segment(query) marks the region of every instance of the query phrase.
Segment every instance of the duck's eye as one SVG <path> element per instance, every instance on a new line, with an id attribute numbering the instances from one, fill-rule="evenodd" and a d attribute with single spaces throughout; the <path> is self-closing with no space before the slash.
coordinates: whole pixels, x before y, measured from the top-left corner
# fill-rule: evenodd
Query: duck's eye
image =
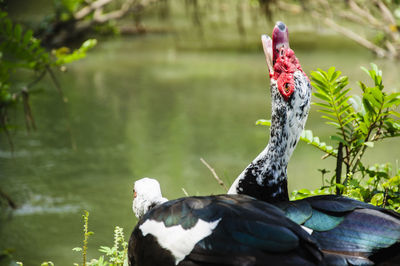
<path id="1" fill-rule="evenodd" d="M 290 88 L 290 84 L 289 83 L 285 83 L 284 86 L 286 92 L 289 92 Z"/>

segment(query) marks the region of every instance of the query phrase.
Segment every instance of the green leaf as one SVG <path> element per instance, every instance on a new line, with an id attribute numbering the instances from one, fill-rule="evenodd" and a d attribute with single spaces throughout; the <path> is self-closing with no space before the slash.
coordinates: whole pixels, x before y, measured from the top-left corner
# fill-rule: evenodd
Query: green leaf
<path id="1" fill-rule="evenodd" d="M 16 24 L 16 26 L 14 28 L 14 37 L 18 40 L 22 39 L 21 38 L 22 32 L 22 28 L 20 24 Z"/>
<path id="2" fill-rule="evenodd" d="M 4 12 L 0 10 L 0 19 L 1 19 L 7 16 L 7 12 Z"/>
<path id="3" fill-rule="evenodd" d="M 314 96 L 326 101 L 330 102 L 331 100 L 332 99 L 324 94 L 320 93 L 313 93 Z"/>
<path id="4" fill-rule="evenodd" d="M 379 206 L 383 204 L 384 196 L 384 194 L 382 193 L 378 193 L 374 195 L 371 199 L 370 203 L 376 206 Z"/>
<path id="5" fill-rule="evenodd" d="M 389 112 L 391 114 L 395 116 L 400 118 L 400 113 L 396 111 L 393 110 Z"/>
<path id="6" fill-rule="evenodd" d="M 366 110 L 366 115 L 371 116 L 376 115 L 376 113 L 372 105 L 367 98 L 363 97 L 362 100 L 364 109 Z"/>
<path id="7" fill-rule="evenodd" d="M 352 89 L 345 89 L 347 90 L 342 91 L 339 95 L 335 97 L 335 104 L 340 102 L 340 103 L 345 101 L 349 98 L 351 97 L 349 96 L 343 99 L 342 98 L 347 95 L 347 93 Z"/>
<path id="8" fill-rule="evenodd" d="M 337 121 L 336 115 L 335 111 L 323 109 L 316 110 L 319 112 L 326 113 L 324 114 L 331 115 L 334 119 L 334 121 Z"/>
<path id="9" fill-rule="evenodd" d="M 322 93 L 328 93 L 328 91 L 329 91 L 327 86 L 324 80 L 320 80 L 320 79 L 313 78 L 312 83 L 311 81 L 312 86 L 316 88 L 316 89 Z"/>
<path id="10" fill-rule="evenodd" d="M 312 143 L 312 144 L 317 145 L 321 144 L 320 143 L 319 137 L 314 137 Z"/>
<path id="11" fill-rule="evenodd" d="M 335 135 L 329 137 L 331 138 L 331 139 L 336 141 L 341 142 L 345 145 L 347 145 L 347 143 L 344 139 L 339 136 Z"/>
<path id="12" fill-rule="evenodd" d="M 82 51 L 87 51 L 97 45 L 97 40 L 95 39 L 89 39 L 87 40 L 82 44 L 80 49 L 84 50 Z"/>
<path id="13" fill-rule="evenodd" d="M 313 138 L 313 134 L 311 130 L 305 130 L 304 133 L 304 138 L 311 142 L 312 142 Z"/>
<path id="14" fill-rule="evenodd" d="M 379 109 L 381 105 L 382 104 L 378 102 L 372 94 L 366 93 L 363 95 L 363 99 L 365 99 L 371 106 L 373 108 Z"/>
<path id="15" fill-rule="evenodd" d="M 400 93 L 393 93 L 385 97 L 385 104 L 383 105 L 383 109 L 392 107 L 393 105 L 397 106 L 400 105 Z"/>
<path id="16" fill-rule="evenodd" d="M 298 190 L 298 193 L 303 194 L 310 195 L 311 194 L 310 190 L 306 189 L 302 189 Z"/>
<path id="17" fill-rule="evenodd" d="M 331 83 L 337 79 L 341 74 L 341 71 L 335 71 L 335 68 L 333 67 L 331 67 L 328 72 L 328 73 L 332 73 L 330 75 L 330 81 Z"/>
<path id="18" fill-rule="evenodd" d="M 380 104 L 381 105 L 383 101 L 383 94 L 381 90 L 378 89 L 380 88 L 375 87 L 373 88 L 371 88 L 371 93 L 374 97 Z"/>
<path id="19" fill-rule="evenodd" d="M 338 120 L 337 122 L 337 118 L 335 117 L 331 117 L 323 115 L 324 116 L 320 116 L 323 118 L 334 122 L 338 125 L 340 126 Z M 321 111 L 323 110 L 318 110 Z"/>
<path id="20" fill-rule="evenodd" d="M 331 105 L 322 103 L 314 102 L 311 104 L 322 107 L 329 109 L 333 108 L 332 107 Z"/>
<path id="21" fill-rule="evenodd" d="M 347 106 L 343 106 L 338 114 L 338 116 L 342 117 L 341 116 L 346 112 L 348 112 L 351 114 L 349 115 L 353 115 L 355 114 L 351 111 L 353 110 L 348 110 L 353 106 L 349 105 L 345 105 Z"/>
<path id="22" fill-rule="evenodd" d="M 260 119 L 258 120 L 257 120 L 255 124 L 257 125 L 270 126 L 271 126 L 271 120 Z"/>
<path id="23" fill-rule="evenodd" d="M 334 126 L 338 128 L 341 128 L 340 124 L 339 124 L 335 122 L 327 122 L 325 123 L 333 126 Z"/>
<path id="24" fill-rule="evenodd" d="M 10 19 L 6 18 L 4 21 L 5 28 L 6 30 L 6 34 L 10 36 L 12 36 L 12 23 Z"/>
<path id="25" fill-rule="evenodd" d="M 32 30 L 28 30 L 24 35 L 23 42 L 23 46 L 27 46 L 29 43 L 33 35 L 33 31 Z"/>
<path id="26" fill-rule="evenodd" d="M 349 114 L 343 118 L 342 117 L 342 121 L 343 125 L 345 125 L 351 122 L 356 119 L 353 113 L 351 113 Z"/>
<path id="27" fill-rule="evenodd" d="M 365 142 L 362 144 L 371 148 L 375 147 L 374 146 L 374 142 Z"/>
<path id="28" fill-rule="evenodd" d="M 369 71 L 369 70 L 362 66 L 360 68 L 369 76 L 371 76 L 370 72 Z"/>
<path id="29" fill-rule="evenodd" d="M 308 144 L 309 144 L 332 156 L 335 156 L 335 158 L 337 154 L 337 150 L 332 150 L 334 149 L 330 146 L 326 146 L 326 143 L 324 142 L 320 142 L 319 137 L 313 137 L 313 134 L 311 130 L 303 130 L 300 139 Z"/>

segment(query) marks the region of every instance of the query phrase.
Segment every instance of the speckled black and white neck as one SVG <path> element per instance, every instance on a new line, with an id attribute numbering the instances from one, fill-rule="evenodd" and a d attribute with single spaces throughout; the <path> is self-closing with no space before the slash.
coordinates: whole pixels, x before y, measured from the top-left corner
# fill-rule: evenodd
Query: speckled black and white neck
<path id="1" fill-rule="evenodd" d="M 295 90 L 287 101 L 282 97 L 277 88 L 277 84 L 275 80 L 271 78 L 271 91 L 272 107 L 270 137 L 268 145 L 239 176 L 234 182 L 228 192 L 228 194 L 245 194 L 267 202 L 276 202 L 284 200 L 288 200 L 287 175 L 287 165 L 295 147 L 299 139 L 306 122 L 310 106 L 311 92 L 311 86 L 307 77 L 300 70 L 294 73 Z"/>

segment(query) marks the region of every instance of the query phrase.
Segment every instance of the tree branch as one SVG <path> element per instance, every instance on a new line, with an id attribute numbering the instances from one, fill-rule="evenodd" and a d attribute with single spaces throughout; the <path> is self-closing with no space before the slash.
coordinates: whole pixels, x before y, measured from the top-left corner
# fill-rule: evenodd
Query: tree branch
<path id="1" fill-rule="evenodd" d="M 346 28 L 341 26 L 331 19 L 330 18 L 326 18 L 322 20 L 324 21 L 323 22 L 337 32 L 342 34 L 356 42 L 361 45 L 374 52 L 377 56 L 382 57 L 388 56 L 387 55 L 387 51 L 381 48 L 369 41 L 365 38 L 350 30 Z"/>
<path id="2" fill-rule="evenodd" d="M 133 4 L 133 0 L 126 0 L 119 10 L 116 10 L 105 14 L 97 13 L 95 13 L 94 20 L 95 22 L 99 23 L 103 23 L 113 19 L 118 19 L 122 17 L 129 11 L 132 4 Z"/>
<path id="3" fill-rule="evenodd" d="M 354 0 L 348 0 L 349 7 L 356 13 L 365 18 L 370 24 L 379 26 L 380 24 L 379 20 L 378 20 L 373 16 L 372 16 L 370 12 L 366 11 L 366 10 L 361 8 Z"/>
<path id="4" fill-rule="evenodd" d="M 397 25 L 396 20 L 390 11 L 384 3 L 380 0 L 374 0 L 374 3 L 376 3 L 381 11 L 382 15 L 382 18 L 388 23 L 392 25 Z"/>
<path id="5" fill-rule="evenodd" d="M 200 158 L 200 160 L 211 172 L 214 177 L 217 181 L 219 185 L 223 187 L 226 190 L 224 191 L 228 191 L 228 189 L 224 183 L 218 176 L 213 168 L 202 158 Z"/>
<path id="6" fill-rule="evenodd" d="M 82 19 L 89 14 L 97 9 L 101 8 L 109 3 L 113 1 L 114 0 L 98 0 L 94 2 L 78 11 L 74 14 L 74 18 L 77 20 L 81 20 Z"/>
<path id="7" fill-rule="evenodd" d="M 9 143 L 11 150 L 12 154 L 14 151 L 14 145 L 11 137 L 7 127 L 7 110 L 4 108 L 0 108 L 0 111 L 2 111 L 2 114 L 0 116 L 0 122 L 3 129 L 7 137 L 7 139 Z M 4 110 L 1 110 L 2 109 Z"/>

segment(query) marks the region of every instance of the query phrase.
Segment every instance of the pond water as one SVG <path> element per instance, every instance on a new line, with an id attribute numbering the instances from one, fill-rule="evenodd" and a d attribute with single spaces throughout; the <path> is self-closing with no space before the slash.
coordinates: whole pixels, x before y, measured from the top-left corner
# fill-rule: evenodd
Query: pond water
<path id="1" fill-rule="evenodd" d="M 150 35 L 142 37 L 117 38 L 103 42 L 85 59 L 70 66 L 67 74 L 59 75 L 68 103 L 63 105 L 57 92 L 47 79 L 44 86 L 46 92 L 32 97 L 32 104 L 38 130 L 29 134 L 22 130 L 14 132 L 15 151 L 13 156 L 7 148 L 0 150 L 0 187 L 18 201 L 20 208 L 1 217 L 0 249 L 13 249 L 14 258 L 28 265 L 38 265 L 43 261 L 51 260 L 57 265 L 70 265 L 74 262 L 81 263 L 81 256 L 71 249 L 82 244 L 82 210 L 90 211 L 89 228 L 95 234 L 89 238 L 89 258 L 97 258 L 100 253 L 96 250 L 100 245 L 111 246 L 114 226 L 123 226 L 127 239 L 136 222 L 131 207 L 133 181 L 145 176 L 159 179 L 166 197 L 173 198 L 183 196 L 182 187 L 191 195 L 205 195 L 223 193 L 209 171 L 198 159 L 204 158 L 228 185 L 233 181 L 242 170 L 263 148 L 268 140 L 268 129 L 254 124 L 257 119 L 269 117 L 268 83 L 265 63 L 261 48 L 244 52 L 184 48 L 168 35 Z M 319 67 L 324 69 L 335 66 L 351 77 L 354 88 L 358 79 L 366 80 L 366 75 L 358 67 L 374 61 L 384 70 L 384 79 L 388 89 L 399 88 L 398 64 L 389 61 L 377 60 L 369 53 L 351 45 L 348 49 L 312 45 L 308 40 L 293 47 L 307 73 Z M 314 189 L 321 185 L 321 178 L 317 168 L 333 167 L 334 162 L 329 159 L 322 161 L 320 152 L 301 142 L 294 153 L 288 170 L 290 190 L 304 188 Z M 379 144 L 369 158 L 371 162 L 396 162 L 400 154 L 397 142 Z M 327 141 L 332 129 L 324 124 L 313 106 L 307 126 Z M 340 48 L 342 40 L 336 37 L 326 42 L 335 41 Z M 16 112 L 15 117 L 23 124 L 21 113 Z M 0 141 L 1 147 L 8 147 L 4 137 Z"/>

